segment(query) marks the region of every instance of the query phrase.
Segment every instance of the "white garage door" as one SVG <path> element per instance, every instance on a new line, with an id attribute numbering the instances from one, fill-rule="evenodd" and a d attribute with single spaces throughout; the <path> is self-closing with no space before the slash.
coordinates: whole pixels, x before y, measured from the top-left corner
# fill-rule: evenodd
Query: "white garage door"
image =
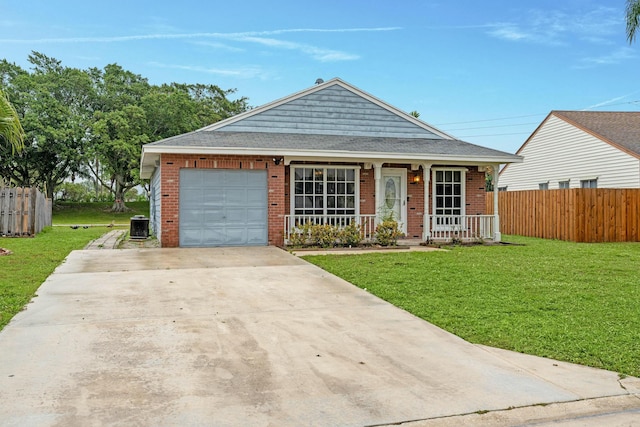
<path id="1" fill-rule="evenodd" d="M 181 169 L 180 174 L 179 238 L 181 247 L 235 246 L 254 245 L 264 245 L 268 244 L 267 197 L 267 170 L 222 170 L 200 169 Z"/>

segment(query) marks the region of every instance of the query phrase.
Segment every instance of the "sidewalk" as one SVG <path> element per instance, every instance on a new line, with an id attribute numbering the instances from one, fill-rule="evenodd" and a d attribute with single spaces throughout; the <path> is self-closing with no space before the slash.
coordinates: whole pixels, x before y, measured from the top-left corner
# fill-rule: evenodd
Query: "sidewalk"
<path id="1" fill-rule="evenodd" d="M 115 249 L 126 233 L 127 229 L 114 229 L 105 234 L 89 243 L 84 249 L 87 250 L 114 249 Z"/>

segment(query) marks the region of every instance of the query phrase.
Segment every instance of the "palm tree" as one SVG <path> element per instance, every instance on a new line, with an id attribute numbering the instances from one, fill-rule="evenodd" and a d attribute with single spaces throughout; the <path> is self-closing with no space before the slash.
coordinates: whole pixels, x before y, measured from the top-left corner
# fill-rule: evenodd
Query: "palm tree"
<path id="1" fill-rule="evenodd" d="M 2 90 L 0 90 L 0 144 L 11 146 L 12 152 L 18 151 L 22 150 L 24 142 L 24 131 L 20 123 L 17 113 Z"/>
<path id="2" fill-rule="evenodd" d="M 626 12 L 626 16 L 627 38 L 630 44 L 634 41 L 636 35 L 636 31 L 640 25 L 640 0 L 627 0 Z"/>

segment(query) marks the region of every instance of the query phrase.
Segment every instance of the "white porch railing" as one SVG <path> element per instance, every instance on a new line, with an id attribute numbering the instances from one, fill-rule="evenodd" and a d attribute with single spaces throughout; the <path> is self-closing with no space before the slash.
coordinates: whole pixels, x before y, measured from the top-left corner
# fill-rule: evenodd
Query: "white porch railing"
<path id="1" fill-rule="evenodd" d="M 447 242 L 457 240 L 465 242 L 483 240 L 490 240 L 494 238 L 494 215 L 480 215 L 446 216 L 424 215 L 425 230 L 425 240 L 443 241 Z M 343 228 L 350 224 L 357 224 L 361 226 L 363 242 L 373 242 L 375 239 L 376 215 L 371 214 L 367 215 L 284 215 L 284 234 L 285 244 L 290 244 L 291 234 L 299 234 L 304 230 L 304 226 L 317 224 L 322 225 L 328 224 L 339 228 Z"/>
<path id="2" fill-rule="evenodd" d="M 451 241 L 455 240 L 468 241 L 494 239 L 494 215 L 478 215 L 448 216 L 424 215 L 424 223 L 428 225 L 426 236 L 429 239 L 439 241 Z"/>
<path id="3" fill-rule="evenodd" d="M 315 225 L 323 225 L 328 224 L 337 227 L 341 229 L 351 224 L 360 224 L 363 241 L 368 242 L 373 241 L 375 235 L 376 219 L 376 215 L 285 215 L 284 220 L 284 232 L 285 244 L 288 244 L 292 234 L 301 232 L 306 224 Z"/>

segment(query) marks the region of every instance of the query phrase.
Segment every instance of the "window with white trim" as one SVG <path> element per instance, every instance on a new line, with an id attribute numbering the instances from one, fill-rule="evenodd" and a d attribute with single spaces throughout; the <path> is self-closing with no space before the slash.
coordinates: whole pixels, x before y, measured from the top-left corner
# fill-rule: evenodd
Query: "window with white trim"
<path id="1" fill-rule="evenodd" d="M 559 189 L 569 189 L 570 187 L 570 182 L 569 180 L 565 180 L 563 181 L 559 181 L 558 186 L 559 184 Z"/>
<path id="2" fill-rule="evenodd" d="M 312 166 L 292 167 L 292 185 L 293 189 L 292 206 L 294 215 L 358 215 L 358 191 L 359 169 L 352 167 L 332 167 Z"/>
<path id="3" fill-rule="evenodd" d="M 539 190 L 548 190 L 549 188 L 549 181 L 543 183 L 539 183 Z"/>
<path id="4" fill-rule="evenodd" d="M 434 201 L 433 212 L 435 216 L 461 216 L 465 215 L 465 189 L 464 189 L 466 169 L 434 169 L 433 178 L 433 197 Z M 442 224 L 449 224 L 448 220 L 443 220 Z"/>
<path id="5" fill-rule="evenodd" d="M 585 179 L 580 181 L 580 188 L 597 188 L 597 178 L 593 178 L 595 179 Z"/>

